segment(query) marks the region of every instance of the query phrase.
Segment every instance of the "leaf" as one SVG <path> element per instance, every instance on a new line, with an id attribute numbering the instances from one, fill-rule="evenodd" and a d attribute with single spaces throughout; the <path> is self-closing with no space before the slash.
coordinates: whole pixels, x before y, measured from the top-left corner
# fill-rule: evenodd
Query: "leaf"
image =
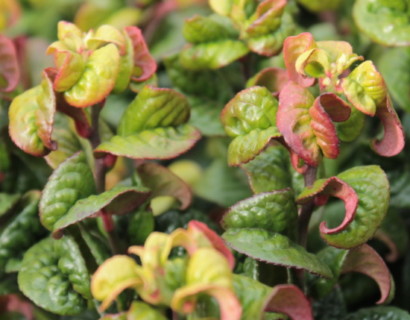
<path id="1" fill-rule="evenodd" d="M 294 243 L 284 236 L 277 233 L 271 233 L 262 229 L 250 228 L 232 229 L 227 230 L 222 236 L 229 246 L 239 252 L 258 260 L 273 264 L 300 269 L 329 278 L 333 276 L 330 269 L 324 264 L 314 255 L 308 252 L 302 247 Z"/>
<path id="2" fill-rule="evenodd" d="M 298 0 L 298 3 L 302 4 L 302 5 L 310 11 L 315 12 L 319 12 L 328 11 L 333 10 L 331 11 L 337 10 L 342 2 L 341 0 Z"/>
<path id="3" fill-rule="evenodd" d="M 218 102 L 195 97 L 190 97 L 189 99 L 191 106 L 191 114 L 190 118 L 189 123 L 195 127 L 200 131 L 203 136 L 208 136 L 212 137 L 217 136 L 225 136 L 225 132 L 220 119 L 220 114 L 223 108 L 223 104 Z M 205 87 L 209 87 L 208 85 Z"/>
<path id="4" fill-rule="evenodd" d="M 259 86 L 263 86 L 265 87 L 274 94 L 277 96 L 284 86 L 289 80 L 289 77 L 285 69 L 282 69 L 274 67 L 270 67 L 262 70 L 255 75 L 246 82 L 246 87 Z"/>
<path id="5" fill-rule="evenodd" d="M 339 227 L 332 230 L 327 229 L 323 223 L 320 228 L 321 235 L 326 242 L 331 245 L 340 248 L 352 248 L 368 241 L 374 234 L 383 220 L 387 211 L 389 200 L 389 183 L 385 174 L 379 166 L 363 166 L 353 168 L 345 171 L 334 178 L 329 178 L 329 182 L 335 179 L 345 187 L 339 190 L 335 189 L 332 193 L 338 197 L 342 196 L 346 204 L 346 213 L 344 221 Z M 303 201 L 306 196 L 310 197 L 316 194 L 320 195 L 327 192 L 326 188 L 322 189 L 324 180 L 319 180 L 312 189 L 308 188 L 302 194 L 298 196 L 299 201 Z M 355 200 L 352 198 L 351 187 L 358 197 L 357 208 L 353 214 Z M 342 194 L 337 195 L 338 191 Z"/>
<path id="6" fill-rule="evenodd" d="M 234 228 L 256 228 L 263 229 L 270 232 L 275 232 L 283 234 L 290 233 L 296 228 L 297 211 L 293 196 L 293 192 L 289 189 L 284 189 L 265 193 L 261 193 L 247 199 L 241 201 L 230 208 L 223 217 L 222 223 L 225 229 Z"/>
<path id="7" fill-rule="evenodd" d="M 166 127 L 177 126 L 186 123 L 189 118 L 189 105 L 187 99 L 181 94 L 174 90 L 170 89 L 157 88 L 150 86 L 145 86 L 127 108 L 120 121 L 118 131 L 120 135 L 125 137 L 144 130 L 153 129 L 160 127 Z"/>
<path id="8" fill-rule="evenodd" d="M 387 266 L 384 261 L 373 248 L 366 244 L 350 249 L 346 257 L 341 271 L 342 273 L 357 272 L 364 274 L 375 280 L 379 287 L 381 293 L 381 297 L 377 302 L 377 304 L 388 303 L 393 299 L 394 293 L 394 281 Z"/>
<path id="9" fill-rule="evenodd" d="M 133 210 L 145 202 L 149 195 L 148 189 L 142 188 L 117 186 L 110 190 L 97 195 L 93 195 L 80 199 L 69 209 L 67 213 L 54 223 L 53 230 L 55 232 L 59 232 L 67 227 L 92 216 L 97 213 L 103 211 L 108 214 L 117 214 L 119 215 L 124 214 Z"/>
<path id="10" fill-rule="evenodd" d="M 297 320 L 313 320 L 312 308 L 309 301 L 302 291 L 296 286 L 291 284 L 282 284 L 274 287 L 268 299 L 265 307 L 265 311 L 271 311 L 283 313 L 287 315 L 292 319 Z"/>
<path id="11" fill-rule="evenodd" d="M 4 273 L 7 263 L 12 259 L 20 260 L 22 257 L 24 252 L 36 241 L 47 234 L 38 220 L 38 204 L 40 197 L 40 191 L 30 191 L 21 199 L 15 211 L 17 211 L 11 219 L 2 225 L 0 232 L 0 274 Z"/>
<path id="12" fill-rule="evenodd" d="M 386 99 L 387 91 L 382 75 L 377 70 L 371 61 L 367 60 L 354 69 L 347 77 L 342 80 L 342 88 L 344 93 L 351 104 L 362 112 L 370 116 L 374 116 L 379 105 L 383 103 Z"/>
<path id="13" fill-rule="evenodd" d="M 27 153 L 37 156 L 44 156 L 52 150 L 56 149 L 57 145 L 52 139 L 52 132 L 56 103 L 51 81 L 46 72 L 43 72 L 43 79 L 41 85 L 35 87 L 17 96 L 11 103 L 9 111 L 9 134 L 14 143 L 21 149 Z"/>
<path id="14" fill-rule="evenodd" d="M 410 111 L 410 93 L 408 89 L 410 86 L 410 73 L 406 71 L 410 63 L 410 50 L 407 48 L 391 48 L 385 51 L 380 57 L 378 66 L 380 71 L 393 98 L 403 110 Z"/>
<path id="15" fill-rule="evenodd" d="M 360 310 L 353 313 L 347 315 L 343 320 L 410 320 L 410 314 L 406 311 L 401 309 L 394 306 L 376 306 L 378 307 L 364 308 L 360 309 Z"/>
<path id="16" fill-rule="evenodd" d="M 136 301 L 134 301 L 131 305 L 130 309 L 127 313 L 127 320 L 166 320 L 165 316 L 164 315 L 147 304 L 142 302 Z"/>
<path id="17" fill-rule="evenodd" d="M 142 131 L 136 134 L 124 137 L 120 136 L 114 136 L 110 141 L 104 142 L 96 148 L 95 152 L 100 153 L 108 153 L 119 156 L 122 156 L 135 159 L 168 159 L 173 158 L 189 150 L 200 138 L 200 134 L 198 130 L 188 124 L 184 124 L 175 128 L 171 127 L 159 128 Z"/>
<path id="18" fill-rule="evenodd" d="M 309 91 L 293 82 L 289 82 L 281 91 L 279 97 L 279 106 L 277 118 L 278 128 L 283 135 L 286 143 L 294 152 L 308 164 L 312 166 L 318 166 L 321 151 L 328 158 L 337 158 L 339 151 L 339 141 L 336 132 L 336 128 L 332 121 L 346 121 L 350 114 L 350 109 L 346 103 L 334 94 L 330 93 L 323 94 L 314 100 Z"/>
<path id="19" fill-rule="evenodd" d="M 231 11 L 233 1 L 231 0 L 209 0 L 209 4 L 212 9 L 212 10 L 221 15 L 228 15 Z"/>
<path id="20" fill-rule="evenodd" d="M 55 223 L 67 213 L 77 200 L 87 197 L 95 192 L 95 188 L 93 175 L 87 163 L 85 154 L 82 152 L 74 155 L 66 160 L 53 172 L 44 188 L 39 206 L 40 216 L 41 223 L 49 230 L 53 230 Z"/>
<path id="21" fill-rule="evenodd" d="M 0 92 L 8 92 L 13 91 L 16 87 L 20 79 L 20 72 L 18 64 L 17 55 L 13 42 L 4 35 L 0 35 Z"/>
<path id="22" fill-rule="evenodd" d="M 155 163 L 145 163 L 137 167 L 138 176 L 142 179 L 143 184 L 153 191 L 151 195 L 152 198 L 160 196 L 171 196 L 177 199 L 180 203 L 180 209 L 184 210 L 188 208 L 192 200 L 192 192 L 187 184 L 181 179 L 165 167 Z"/>
<path id="23" fill-rule="evenodd" d="M 410 44 L 410 28 L 407 21 L 408 17 L 408 8 L 406 2 L 401 1 L 389 2 L 379 0 L 375 1 L 367 0 L 360 0 L 355 2 L 353 9 L 353 17 L 355 22 L 359 29 L 374 41 L 385 46 L 406 46 Z"/>
<path id="24" fill-rule="evenodd" d="M 132 81 L 139 82 L 147 80 L 156 72 L 157 66 L 156 62 L 150 54 L 145 41 L 142 34 L 141 30 L 137 27 L 133 26 L 129 26 L 124 29 L 130 38 L 132 42 L 134 51 L 134 70 L 131 79 Z"/>
<path id="25" fill-rule="evenodd" d="M 262 151 L 272 138 L 276 138 L 280 136 L 276 126 L 277 101 L 265 87 L 251 87 L 240 92 L 223 108 L 221 115 L 221 119 L 227 134 L 235 138 L 231 143 L 228 150 L 228 164 L 236 166 L 250 161 Z"/>
<path id="26" fill-rule="evenodd" d="M 61 315 L 75 315 L 85 311 L 87 304 L 87 300 L 91 298 L 89 283 L 90 283 L 90 278 L 79 248 L 76 243 L 72 238 L 66 236 L 59 240 L 48 238 L 39 242 L 29 249 L 24 256 L 21 268 L 18 277 L 19 287 L 25 295 L 37 305 L 51 312 Z"/>
<path id="27" fill-rule="evenodd" d="M 316 46 L 313 36 L 309 33 L 305 32 L 300 34 L 296 36 L 290 36 L 286 38 L 283 44 L 283 55 L 286 68 L 290 79 L 298 84 L 303 87 L 308 87 L 314 84 L 315 79 L 303 76 L 296 71 L 296 60 L 300 55 L 308 50 L 315 48 Z"/>
<path id="28" fill-rule="evenodd" d="M 351 142 L 359 137 L 364 127 L 365 121 L 365 115 L 356 108 L 351 108 L 351 113 L 350 118 L 343 122 L 336 123 L 337 135 L 340 140 L 346 142 Z"/>
<path id="29" fill-rule="evenodd" d="M 81 108 L 93 105 L 99 103 L 107 97 L 114 87 L 118 73 L 120 56 L 117 47 L 111 43 L 91 53 L 86 63 L 84 71 L 78 81 L 68 90 L 64 92 L 65 99 L 70 105 Z"/>
<path id="30" fill-rule="evenodd" d="M 16 205 L 20 198 L 20 194 L 14 194 L 0 193 L 0 218 L 3 222 L 3 218 L 8 215 L 9 211 Z"/>

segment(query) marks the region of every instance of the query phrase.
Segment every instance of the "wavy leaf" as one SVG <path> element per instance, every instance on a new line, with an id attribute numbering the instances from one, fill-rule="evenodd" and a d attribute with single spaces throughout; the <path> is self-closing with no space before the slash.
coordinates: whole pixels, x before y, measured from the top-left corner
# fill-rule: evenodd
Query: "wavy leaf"
<path id="1" fill-rule="evenodd" d="M 18 64 L 17 55 L 13 42 L 4 35 L 0 34 L 0 92 L 9 92 L 15 89 L 19 81 L 20 77 L 20 72 Z"/>
<path id="2" fill-rule="evenodd" d="M 37 156 L 42 156 L 57 148 L 56 144 L 52 139 L 52 133 L 56 103 L 51 81 L 45 71 L 41 85 L 35 87 L 17 96 L 11 103 L 9 111 L 9 134 L 14 143 L 25 152 Z"/>
<path id="3" fill-rule="evenodd" d="M 76 154 L 65 161 L 53 172 L 44 188 L 39 206 L 40 216 L 41 223 L 49 230 L 53 230 L 54 224 L 67 213 L 77 200 L 87 197 L 95 192 L 94 178 L 90 168 L 87 163 L 85 154 L 81 152 Z"/>
<path id="4" fill-rule="evenodd" d="M 86 63 L 84 71 L 76 83 L 68 90 L 64 92 L 65 99 L 70 105 L 81 108 L 93 105 L 99 103 L 107 97 L 114 87 L 119 69 L 120 56 L 117 47 L 113 44 L 109 44 L 92 52 Z"/>
<path id="5" fill-rule="evenodd" d="M 254 13 L 248 21 L 249 25 L 246 29 L 247 35 L 251 37 L 265 35 L 272 32 L 276 31 L 279 27 L 281 23 L 281 18 L 286 5 L 286 0 L 266 0 L 260 3 L 259 3 Z"/>
<path id="6" fill-rule="evenodd" d="M 225 229 L 234 228 L 258 228 L 266 230 L 270 232 L 275 232 L 284 234 L 289 233 L 290 230 L 294 230 L 296 226 L 297 211 L 293 196 L 293 192 L 289 189 L 285 189 L 266 193 L 261 193 L 250 198 L 241 201 L 230 208 L 223 217 L 222 222 Z"/>
<path id="7" fill-rule="evenodd" d="M 374 1 L 370 0 L 359 0 L 355 2 L 353 9 L 353 17 L 355 22 L 359 29 L 374 41 L 383 45 L 392 46 L 406 46 L 410 44 L 410 27 L 408 23 L 408 19 L 409 15 L 408 10 L 407 3 L 403 1 L 388 2 L 379 0 Z"/>
<path id="8" fill-rule="evenodd" d="M 189 186 L 180 178 L 167 168 L 155 163 L 146 163 L 137 167 L 138 174 L 142 180 L 144 185 L 148 187 L 152 192 L 151 197 L 166 196 L 171 196 L 177 199 L 180 203 L 180 209 L 184 210 L 188 208 L 192 200 L 192 192 Z"/>
<path id="9" fill-rule="evenodd" d="M 287 237 L 277 233 L 271 233 L 262 229 L 250 228 L 232 229 L 226 231 L 222 236 L 230 247 L 239 252 L 258 260 L 277 265 L 306 270 L 306 271 L 326 277 L 331 278 L 332 274 L 331 270 L 314 255 L 308 252 L 302 247 L 290 241 Z"/>
<path id="10" fill-rule="evenodd" d="M 174 128 L 172 127 L 158 128 L 150 130 L 145 130 L 135 134 L 124 137 L 120 136 L 114 136 L 111 140 L 104 142 L 96 148 L 95 152 L 100 153 L 108 153 L 119 156 L 122 156 L 135 159 L 168 159 L 173 158 L 189 150 L 200 139 L 200 134 L 198 130 L 188 124 L 184 124 Z"/>
<path id="11" fill-rule="evenodd" d="M 18 282 L 20 290 L 37 305 L 51 312 L 61 315 L 75 315 L 85 311 L 87 304 L 87 300 L 91 299 L 90 286 L 89 288 L 90 279 L 85 262 L 82 257 L 80 249 L 74 240 L 67 236 L 59 240 L 54 240 L 50 238 L 45 239 L 39 242 L 29 249 L 24 256 L 21 268 L 18 277 Z"/>
<path id="12" fill-rule="evenodd" d="M 124 214 L 133 210 L 145 202 L 149 195 L 148 189 L 144 188 L 129 187 L 117 186 L 110 190 L 97 195 L 92 195 L 86 198 L 79 199 L 64 215 L 54 223 L 53 230 L 54 232 L 58 232 L 67 227 L 92 216 L 102 211 L 108 214 L 117 214 L 119 215 Z"/>

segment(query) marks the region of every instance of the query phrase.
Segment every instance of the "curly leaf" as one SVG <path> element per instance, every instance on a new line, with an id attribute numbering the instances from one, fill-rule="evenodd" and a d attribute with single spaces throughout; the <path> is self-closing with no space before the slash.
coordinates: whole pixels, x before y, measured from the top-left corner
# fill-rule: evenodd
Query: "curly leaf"
<path id="1" fill-rule="evenodd" d="M 166 127 L 177 126 L 186 123 L 188 120 L 190 111 L 188 101 L 183 95 L 172 89 L 157 88 L 150 86 L 145 86 L 131 103 L 126 110 L 120 121 L 118 131 L 120 136 L 127 136 L 148 129 L 154 129 L 160 127 Z"/>
<path id="2" fill-rule="evenodd" d="M 356 108 L 367 115 L 374 116 L 378 106 L 386 100 L 387 90 L 382 76 L 376 69 L 371 61 L 365 61 L 353 70 L 347 77 L 342 80 L 342 88 L 344 93 L 349 101 Z"/>
<path id="3" fill-rule="evenodd" d="M 129 26 L 124 29 L 128 35 L 132 42 L 133 48 L 134 66 L 132 75 L 131 80 L 135 82 L 140 82 L 148 80 L 156 71 L 157 65 L 154 59 L 150 54 L 147 46 L 142 34 L 141 30 L 137 27 L 133 26 Z"/>
<path id="4" fill-rule="evenodd" d="M 85 39 L 85 43 L 88 49 L 95 50 L 107 44 L 112 43 L 116 45 L 119 49 L 122 56 L 126 50 L 126 42 L 124 34 L 120 33 L 122 32 L 113 26 L 104 24 L 98 27 L 95 32 L 91 32 L 87 38 Z"/>
<path id="5" fill-rule="evenodd" d="M 341 141 L 350 142 L 358 138 L 362 131 L 364 127 L 365 121 L 365 115 L 356 108 L 351 108 L 351 113 L 350 118 L 343 122 L 336 123 L 337 135 Z"/>
<path id="6" fill-rule="evenodd" d="M 18 64 L 17 55 L 16 50 L 12 41 L 5 36 L 0 33 L 0 92 L 9 92 L 15 89 L 17 85 L 20 78 L 20 72 Z"/>
<path id="7" fill-rule="evenodd" d="M 24 196 L 17 207 L 18 213 L 13 216 L 12 219 L 2 226 L 0 233 L 0 274 L 2 273 L 9 259 L 21 259 L 24 253 L 36 240 L 45 235 L 45 231 L 42 227 L 38 219 L 38 204 L 40 197 L 40 191 L 31 191 Z"/>
<path id="8" fill-rule="evenodd" d="M 343 320 L 410 320 L 410 314 L 406 311 L 396 307 L 392 306 L 376 306 L 378 307 L 363 308 L 353 313 L 347 315 Z"/>
<path id="9" fill-rule="evenodd" d="M 77 107 L 86 107 L 100 102 L 107 97 L 114 87 L 117 77 L 119 69 L 120 56 L 117 47 L 111 43 L 91 53 L 86 63 L 84 71 L 76 83 L 68 90 L 64 92 L 65 100 L 71 105 Z"/>
<path id="10" fill-rule="evenodd" d="M 171 171 L 161 165 L 153 163 L 146 163 L 138 166 L 137 170 L 138 174 L 142 180 L 144 185 L 148 187 L 152 192 L 151 197 L 166 196 L 171 196 L 180 201 L 180 209 L 183 210 L 187 209 L 192 200 L 192 192 L 188 185 Z"/>
<path id="11" fill-rule="evenodd" d="M 291 36 L 286 38 L 283 45 L 283 55 L 286 67 L 290 80 L 294 81 L 303 87 L 308 87 L 314 84 L 315 79 L 303 76 L 303 75 L 298 73 L 296 69 L 296 61 L 300 55 L 308 50 L 315 48 L 316 46 L 313 36 L 309 33 L 302 33 L 296 36 Z"/>
<path id="12" fill-rule="evenodd" d="M 134 301 L 131 305 L 130 309 L 127 313 L 127 320 L 166 320 L 166 318 L 163 314 L 149 306 L 149 305 L 142 302 Z"/>
<path id="13" fill-rule="evenodd" d="M 71 225 L 90 217 L 99 212 L 103 211 L 108 214 L 116 214 L 120 215 L 129 212 L 142 204 L 148 198 L 149 194 L 148 190 L 144 188 L 127 187 L 117 186 L 110 190 L 97 195 L 92 195 L 86 198 L 83 198 L 79 200 L 69 209 L 67 213 L 54 223 L 53 230 L 56 232 L 66 228 Z"/>
<path id="14" fill-rule="evenodd" d="M 103 301 L 100 307 L 100 310 L 105 310 L 116 298 L 121 292 L 127 288 L 137 287 L 141 284 L 141 280 L 138 271 L 139 266 L 136 263 L 133 258 L 123 255 L 117 255 L 106 260 L 97 270 L 92 277 L 91 286 L 91 292 L 95 299 Z"/>
<path id="15" fill-rule="evenodd" d="M 45 71 L 41 85 L 35 87 L 17 96 L 11 103 L 9 111 L 9 133 L 11 138 L 16 145 L 24 151 L 36 156 L 42 156 L 56 149 L 57 145 L 52 139 L 52 133 L 54 117 L 56 106 L 56 101 L 51 81 Z"/>
<path id="16" fill-rule="evenodd" d="M 301 290 L 297 286 L 289 284 L 282 284 L 274 287 L 272 291 L 267 300 L 265 307 L 265 311 L 270 311 L 282 313 L 288 315 L 291 319 L 298 320 L 313 320 L 313 315 L 311 306 L 309 301 Z"/>
<path id="17" fill-rule="evenodd" d="M 193 147 L 193 145 L 200 139 L 200 134 L 198 130 L 188 124 L 184 124 L 174 128 L 172 127 L 158 128 L 150 130 L 145 130 L 135 134 L 124 137 L 120 136 L 115 136 L 110 140 L 99 145 L 95 151 L 98 153 L 108 153 L 119 156 L 122 156 L 135 159 L 168 159 L 173 158 Z"/>
<path id="18" fill-rule="evenodd" d="M 249 25 L 246 29 L 247 35 L 251 37 L 265 35 L 273 32 L 277 30 L 281 23 L 281 19 L 284 9 L 286 5 L 286 0 L 266 0 L 258 4 L 254 14 L 251 17 L 249 22 L 248 20 Z"/>
<path id="19" fill-rule="evenodd" d="M 231 165 L 237 165 L 248 162 L 261 152 L 272 138 L 279 137 L 280 135 L 276 127 L 276 114 L 278 105 L 277 101 L 265 87 L 251 87 L 240 92 L 226 105 L 221 114 L 221 119 L 227 134 L 236 138 L 230 143 L 228 154 L 228 163 Z"/>
<path id="20" fill-rule="evenodd" d="M 308 77 L 317 78 L 324 77 L 330 68 L 329 61 L 328 57 L 325 51 L 319 48 L 313 48 L 301 54 L 297 59 L 295 64 L 296 70 L 298 73 Z"/>
<path id="21" fill-rule="evenodd" d="M 381 293 L 381 297 L 377 302 L 378 304 L 387 303 L 392 300 L 394 293 L 394 281 L 387 266 L 384 261 L 373 248 L 366 244 L 350 249 L 346 257 L 341 271 L 342 273 L 357 272 L 364 274 L 375 280 L 379 287 Z"/>
<path id="22" fill-rule="evenodd" d="M 308 252 L 302 247 L 292 242 L 286 237 L 277 233 L 271 233 L 263 229 L 245 228 L 239 229 L 228 229 L 222 236 L 230 247 L 257 260 L 264 261 L 268 263 L 305 270 L 309 272 L 330 278 L 332 274 L 331 270 L 314 255 Z"/>
<path id="23" fill-rule="evenodd" d="M 59 240 L 54 240 L 50 238 L 45 239 L 37 243 L 27 251 L 24 257 L 20 271 L 18 275 L 18 282 L 20 290 L 37 305 L 51 312 L 62 315 L 75 315 L 85 311 L 87 304 L 87 300 L 91 299 L 90 286 L 90 278 L 79 248 L 75 241 L 71 238 L 67 236 Z"/>
<path id="24" fill-rule="evenodd" d="M 53 230 L 54 224 L 67 213 L 77 200 L 84 198 L 94 193 L 95 188 L 93 175 L 90 168 L 87 163 L 85 153 L 78 153 L 64 161 L 53 173 L 44 188 L 39 206 L 41 223 L 49 230 Z"/>
<path id="25" fill-rule="evenodd" d="M 353 9 L 353 17 L 355 22 L 359 29 L 376 42 L 388 46 L 408 46 L 410 43 L 410 26 L 408 23 L 409 16 L 408 7 L 408 3 L 405 1 L 400 1 L 364 0 L 359 0 L 355 2 Z"/>
<path id="26" fill-rule="evenodd" d="M 297 216 L 297 211 L 293 196 L 293 192 L 289 189 L 285 189 L 266 193 L 261 193 L 250 198 L 243 200 L 231 207 L 227 213 L 223 217 L 222 222 L 225 229 L 234 228 L 260 228 L 271 232 L 286 233 L 286 231 L 294 230 Z"/>
<path id="27" fill-rule="evenodd" d="M 265 87 L 275 95 L 278 95 L 284 86 L 289 80 L 289 77 L 286 70 L 274 67 L 269 67 L 271 68 L 266 68 L 262 70 L 255 75 L 246 82 L 246 87 L 261 86 Z"/>

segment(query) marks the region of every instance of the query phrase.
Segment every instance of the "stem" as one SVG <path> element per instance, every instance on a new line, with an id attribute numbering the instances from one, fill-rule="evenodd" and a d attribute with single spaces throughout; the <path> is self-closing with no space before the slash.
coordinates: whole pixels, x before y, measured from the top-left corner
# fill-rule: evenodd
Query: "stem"
<path id="1" fill-rule="evenodd" d="M 312 200 L 302 206 L 299 215 L 299 227 L 298 231 L 299 237 L 299 242 L 302 246 L 306 248 L 309 222 L 314 208 L 314 201 Z M 316 167 L 309 166 L 304 176 L 305 187 L 313 185 L 316 179 L 317 169 Z"/>

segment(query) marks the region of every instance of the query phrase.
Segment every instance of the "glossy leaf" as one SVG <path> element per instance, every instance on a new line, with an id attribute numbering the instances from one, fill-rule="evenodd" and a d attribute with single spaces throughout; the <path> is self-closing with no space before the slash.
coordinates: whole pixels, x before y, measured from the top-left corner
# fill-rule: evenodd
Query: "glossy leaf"
<path id="1" fill-rule="evenodd" d="M 222 222 L 225 229 L 234 228 L 258 228 L 266 230 L 270 232 L 275 232 L 285 234 L 296 227 L 297 211 L 293 196 L 293 192 L 289 189 L 285 189 L 266 193 L 261 193 L 250 198 L 241 201 L 230 208 L 228 212 L 224 216 Z"/>
<path id="2" fill-rule="evenodd" d="M 87 163 L 85 153 L 77 153 L 62 163 L 54 172 L 50 177 L 43 191 L 39 206 L 41 223 L 49 230 L 53 230 L 55 223 L 67 213 L 77 200 L 84 198 L 94 193 L 95 189 L 93 175 Z"/>
<path id="3" fill-rule="evenodd" d="M 13 42 L 4 35 L 0 34 L 0 92 L 9 92 L 15 89 L 19 81 L 20 77 L 20 72 L 17 59 L 17 54 Z"/>
<path id="4" fill-rule="evenodd" d="M 286 0 L 266 0 L 260 3 L 259 3 L 254 13 L 248 21 L 249 25 L 246 29 L 247 34 L 251 37 L 265 35 L 272 32 L 276 31 L 280 25 L 283 12 L 286 5 Z"/>
<path id="5" fill-rule="evenodd" d="M 406 311 L 401 309 L 394 306 L 376 306 L 378 307 L 364 308 L 359 310 L 346 316 L 343 320 L 410 320 L 410 314 Z"/>
<path id="6" fill-rule="evenodd" d="M 371 0 L 360 0 L 355 2 L 353 9 L 353 14 L 354 20 L 359 29 L 374 41 L 383 45 L 390 46 L 405 46 L 410 44 L 410 27 L 408 23 L 408 10 L 407 3 L 403 1 L 398 1 L 388 2 L 380 0 L 373 1 Z"/>
<path id="7" fill-rule="evenodd" d="M 131 187 L 116 186 L 112 189 L 97 195 L 92 195 L 86 198 L 79 199 L 67 212 L 67 213 L 54 223 L 53 231 L 59 231 L 94 215 L 102 211 L 108 214 L 124 214 L 133 210 L 142 204 L 148 198 L 149 194 L 148 189 Z"/>
<path id="8" fill-rule="evenodd" d="M 328 267 L 324 264 L 314 255 L 308 252 L 302 247 L 294 243 L 284 236 L 277 233 L 271 233 L 263 229 L 247 228 L 230 229 L 225 232 L 222 237 L 224 238 L 228 245 L 237 251 L 258 260 L 273 264 L 305 270 L 311 273 L 317 274 L 326 277 L 332 277 L 332 273 Z"/>
<path id="9" fill-rule="evenodd" d="M 142 180 L 144 185 L 149 188 L 152 192 L 151 197 L 165 196 L 171 196 L 177 199 L 180 203 L 180 209 L 183 210 L 187 209 L 190 204 L 192 200 L 192 193 L 188 185 L 171 171 L 164 167 L 158 164 L 152 163 L 146 163 L 138 166 L 137 170 L 138 174 Z"/>
<path id="10" fill-rule="evenodd" d="M 358 272 L 366 275 L 375 280 L 379 287 L 381 294 L 380 298 L 377 302 L 378 304 L 387 303 L 391 301 L 394 295 L 394 282 L 393 278 L 390 274 L 390 272 L 384 261 L 373 248 L 366 244 L 364 244 L 349 251 L 346 257 L 341 271 L 342 273 L 353 272 Z"/>
<path id="11" fill-rule="evenodd" d="M 166 320 L 166 317 L 158 311 L 154 309 L 150 306 L 149 305 L 142 302 L 134 301 L 131 306 L 128 312 L 127 313 L 127 320 Z"/>
<path id="12" fill-rule="evenodd" d="M 176 128 L 168 127 L 142 131 L 136 134 L 125 136 L 127 137 L 115 136 L 109 141 L 105 142 L 98 146 L 95 152 L 100 153 L 108 153 L 119 156 L 122 156 L 135 159 L 168 159 L 173 158 L 193 147 L 200 137 L 199 131 L 190 125 L 185 124 L 179 126 Z"/>
<path id="13" fill-rule="evenodd" d="M 33 301 L 38 306 L 54 313 L 62 315 L 75 315 L 83 312 L 86 308 L 88 299 L 91 299 L 90 286 L 89 288 L 90 278 L 79 248 L 75 241 L 71 238 L 67 236 L 59 240 L 54 240 L 50 238 L 45 239 L 31 247 L 25 254 L 18 277 L 19 287 L 25 295 Z"/>
<path id="14" fill-rule="evenodd" d="M 189 106 L 185 97 L 176 91 L 171 89 L 156 88 L 151 86 L 145 86 L 127 108 L 122 117 L 118 129 L 119 135 L 126 137 L 130 135 L 144 130 L 153 129 L 160 127 L 166 127 L 177 126 L 186 123 L 189 117 Z"/>
<path id="15" fill-rule="evenodd" d="M 347 77 L 342 80 L 342 85 L 343 91 L 349 101 L 355 107 L 365 114 L 374 116 L 379 105 L 383 103 L 386 99 L 387 92 L 385 84 L 381 74 L 376 69 L 371 61 L 365 61 L 353 70 Z"/>
<path id="16" fill-rule="evenodd" d="M 9 110 L 9 133 L 11 138 L 16 145 L 24 151 L 36 156 L 41 156 L 45 155 L 51 150 L 55 150 L 57 146 L 52 139 L 52 133 L 54 117 L 56 106 L 55 96 L 53 90 L 51 81 L 45 71 L 41 85 L 35 87 L 19 95 L 13 100 Z"/>
<path id="17" fill-rule="evenodd" d="M 71 105 L 77 107 L 86 107 L 100 102 L 107 97 L 114 87 L 118 73 L 120 56 L 117 47 L 113 44 L 109 44 L 92 52 L 86 63 L 84 71 L 78 81 L 68 90 L 64 92 L 65 100 Z"/>

